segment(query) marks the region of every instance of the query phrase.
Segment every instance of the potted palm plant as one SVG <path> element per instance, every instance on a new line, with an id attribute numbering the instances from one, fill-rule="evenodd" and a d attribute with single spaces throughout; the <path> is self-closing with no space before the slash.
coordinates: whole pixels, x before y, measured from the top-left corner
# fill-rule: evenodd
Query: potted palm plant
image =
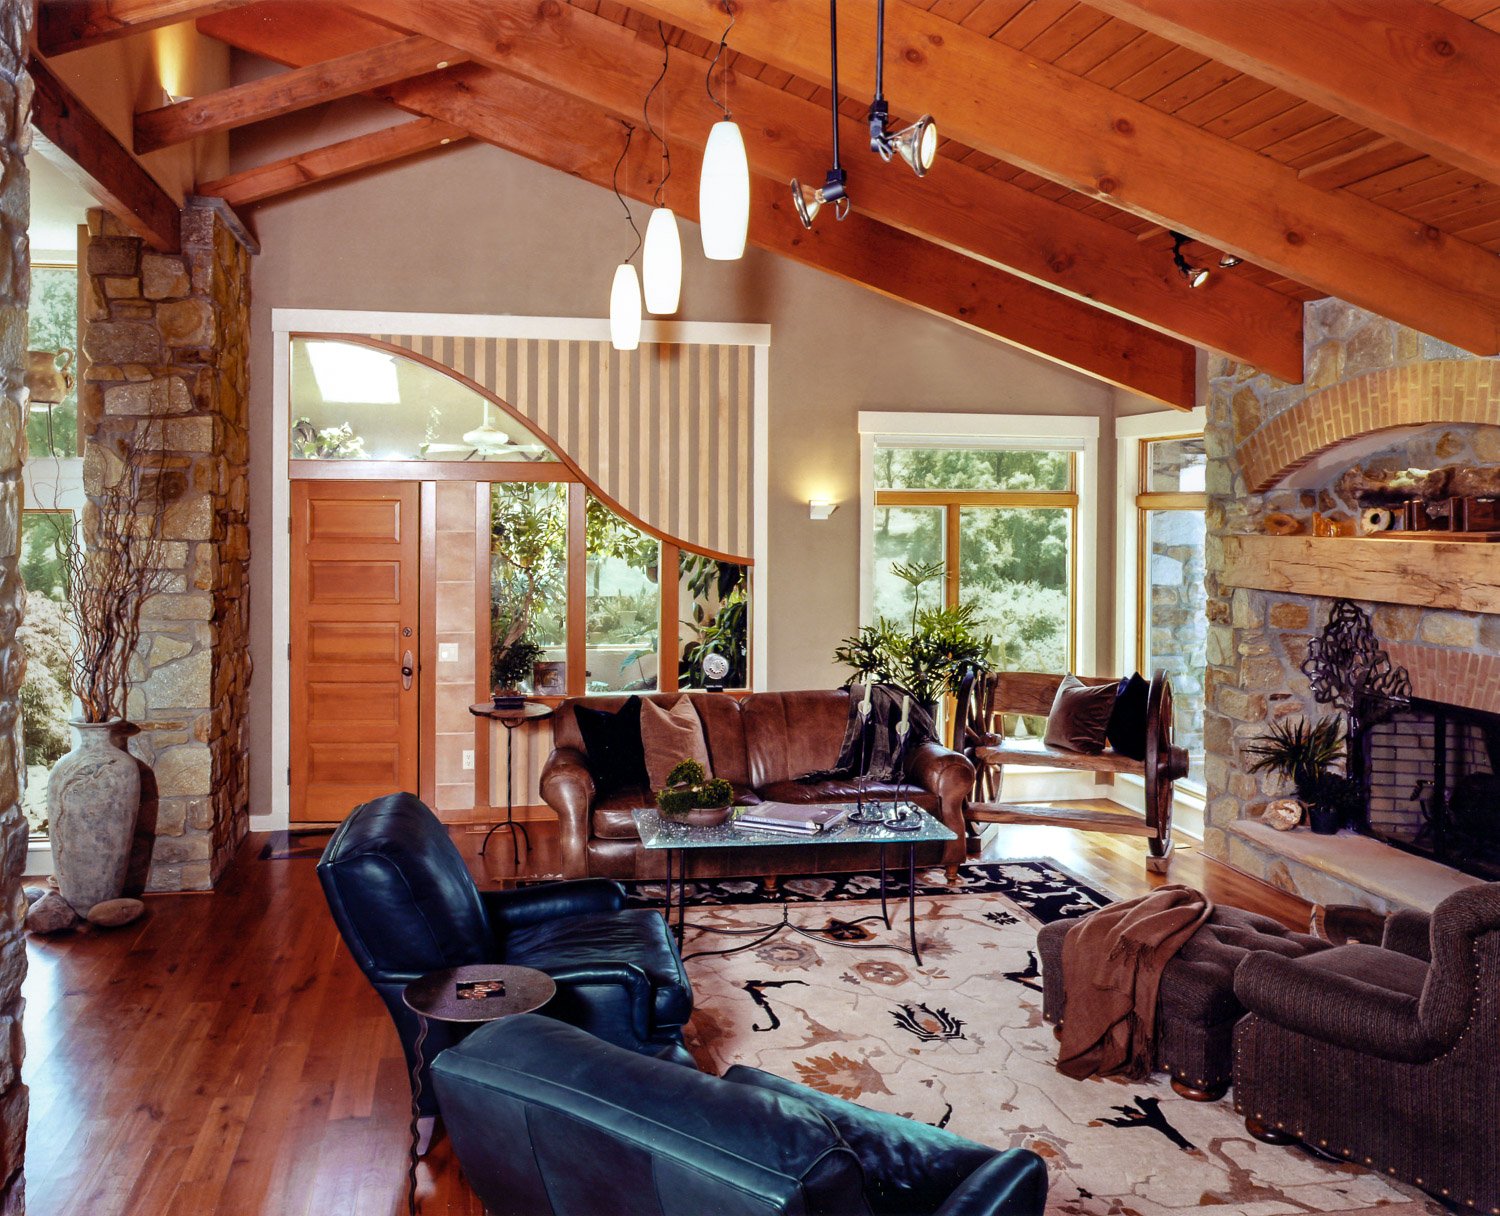
<path id="1" fill-rule="evenodd" d="M 1247 754 L 1256 758 L 1249 768 L 1252 773 L 1267 771 L 1276 772 L 1292 782 L 1300 799 L 1307 807 L 1310 826 L 1316 834 L 1333 834 L 1343 825 L 1360 796 L 1358 783 L 1334 770 L 1343 757 L 1343 734 L 1341 718 L 1330 714 L 1311 724 L 1301 717 L 1273 723 L 1265 735 L 1244 748 Z"/>

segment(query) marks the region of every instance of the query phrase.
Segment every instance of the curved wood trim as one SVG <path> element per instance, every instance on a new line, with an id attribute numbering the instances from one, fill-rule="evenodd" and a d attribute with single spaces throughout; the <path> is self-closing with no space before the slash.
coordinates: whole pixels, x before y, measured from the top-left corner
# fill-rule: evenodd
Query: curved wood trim
<path id="1" fill-rule="evenodd" d="M 326 462 L 312 477 L 336 477 L 334 473 L 322 473 L 322 467 L 355 469 L 380 463 L 379 478 L 404 477 L 403 473 L 392 473 L 392 467 L 421 470 L 424 478 L 457 479 L 467 471 L 475 481 L 536 480 L 580 482 L 595 496 L 626 522 L 663 543 L 719 561 L 753 567 L 752 558 L 706 548 L 671 535 L 635 515 L 607 493 L 544 431 L 506 400 L 460 372 L 432 358 L 371 336 L 294 330 L 288 338 L 333 341 L 370 347 L 423 365 L 459 383 L 490 402 L 543 443 L 569 475 L 564 477 L 540 476 L 531 471 L 545 466 L 545 462 L 510 463 L 504 462 L 372 462 L 350 461 Z M 291 467 L 296 477 L 298 462 L 292 460 Z M 494 476 L 477 476 L 481 473 L 499 473 Z"/>
<path id="2" fill-rule="evenodd" d="M 1408 364 L 1374 371 L 1330 386 L 1308 396 L 1260 426 L 1237 447 L 1236 457 L 1251 492 L 1261 493 L 1336 445 L 1362 435 L 1416 425 L 1465 423 L 1500 425 L 1500 368 L 1493 360 L 1447 360 Z"/>

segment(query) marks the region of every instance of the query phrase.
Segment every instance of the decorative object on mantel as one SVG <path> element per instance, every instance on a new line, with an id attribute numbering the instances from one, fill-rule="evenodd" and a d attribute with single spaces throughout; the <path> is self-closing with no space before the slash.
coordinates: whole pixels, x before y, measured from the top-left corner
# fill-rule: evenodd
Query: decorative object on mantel
<path id="1" fill-rule="evenodd" d="M 1313 515 L 1313 534 L 1322 537 L 1346 537 L 1356 535 L 1356 521 L 1350 517 L 1337 517 L 1318 512 Z"/>
<path id="2" fill-rule="evenodd" d="M 706 86 L 710 100 L 722 111 L 722 118 L 711 127 L 701 166 L 699 197 L 699 220 L 704 256 L 709 260 L 732 261 L 743 257 L 748 230 L 750 199 L 749 169 L 742 133 L 732 118 L 727 102 L 728 72 L 720 84 L 726 100 L 721 102 L 712 91 L 713 72 L 722 58 L 735 19 L 730 0 L 724 0 L 724 8 L 729 19 L 706 77 Z"/>
<path id="3" fill-rule="evenodd" d="M 629 206 L 619 190 L 618 179 L 619 170 L 628 155 L 634 128 L 626 122 L 624 146 L 612 172 L 612 188 L 625 213 L 636 240 L 635 248 L 616 268 L 611 288 L 609 314 L 611 343 L 614 350 L 629 351 L 639 348 L 642 303 L 639 279 L 632 260 L 641 249 L 643 242 Z"/>
<path id="4" fill-rule="evenodd" d="M 643 250 L 642 273 L 646 311 L 656 315 L 674 314 L 679 308 L 682 275 L 682 249 L 675 213 L 666 205 L 665 190 L 671 175 L 671 158 L 665 135 L 654 128 L 649 112 L 651 99 L 668 72 L 670 48 L 663 23 L 658 21 L 658 32 L 663 50 L 662 70 L 648 92 L 642 109 L 648 132 L 661 144 L 662 170 L 654 192 L 654 206 L 648 221 Z"/>
<path id="5" fill-rule="evenodd" d="M 1302 821 L 1304 810 L 1302 803 L 1294 798 L 1281 798 L 1269 802 L 1261 816 L 1262 821 L 1279 831 L 1287 831 L 1296 828 Z"/>
<path id="6" fill-rule="evenodd" d="M 1285 512 L 1274 511 L 1266 513 L 1262 521 L 1263 530 L 1268 534 L 1281 536 L 1298 534 L 1302 532 L 1303 528 L 1302 522 L 1297 518 Z"/>
<path id="7" fill-rule="evenodd" d="M 1372 535 L 1388 532 L 1393 526 L 1396 517 L 1388 507 L 1369 507 L 1362 511 L 1359 521 L 1359 530 L 1362 535 Z"/>
<path id="8" fill-rule="evenodd" d="M 81 522 L 58 533 L 67 587 L 64 610 L 74 631 L 70 685 L 83 713 L 71 721 L 75 746 L 53 766 L 47 790 L 54 868 L 61 896 L 79 916 L 89 916 L 95 906 L 119 899 L 124 890 L 141 800 L 141 763 L 125 749 L 136 728 L 125 720 L 143 604 L 166 587 L 165 562 L 161 559 L 162 479 L 142 458 L 154 446 L 138 431 L 111 444 L 98 440 L 89 443 L 84 462 L 98 480 L 86 543 Z M 148 431 L 158 420 L 148 418 L 137 425 Z"/>
<path id="9" fill-rule="evenodd" d="M 842 166 L 840 156 L 840 129 L 836 0 L 829 0 L 831 94 L 830 105 L 832 144 L 832 166 L 827 172 L 823 186 L 819 188 L 803 186 L 797 178 L 792 178 L 791 185 L 794 206 L 803 227 L 810 230 L 819 211 L 832 202 L 836 220 L 842 221 L 849 214 L 851 203 L 846 190 L 847 173 Z"/>
<path id="10" fill-rule="evenodd" d="M 668 774 L 666 786 L 656 793 L 656 802 L 662 814 L 692 827 L 713 827 L 725 823 L 732 815 L 733 786 L 724 779 L 709 779 L 702 764 L 695 760 L 682 760 Z"/>

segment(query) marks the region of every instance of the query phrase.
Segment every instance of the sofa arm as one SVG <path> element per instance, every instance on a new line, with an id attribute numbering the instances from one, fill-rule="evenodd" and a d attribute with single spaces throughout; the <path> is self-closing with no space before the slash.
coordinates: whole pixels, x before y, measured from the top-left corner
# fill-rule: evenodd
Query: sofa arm
<path id="1" fill-rule="evenodd" d="M 481 898 L 494 931 L 498 937 L 506 931 L 565 917 L 618 911 L 625 906 L 624 888 L 613 880 L 593 878 L 543 884 L 515 889 L 481 892 Z"/>
<path id="2" fill-rule="evenodd" d="M 547 972 L 557 985 L 557 993 L 543 1010 L 547 1015 L 587 1031 L 596 1037 L 633 1051 L 655 1051 L 660 1044 L 652 1039 L 653 990 L 646 972 L 637 964 L 621 962 L 595 962 L 548 968 Z"/>
<path id="3" fill-rule="evenodd" d="M 975 767 L 967 757 L 932 740 L 926 740 L 908 754 L 905 760 L 905 770 L 908 780 L 941 799 L 945 806 L 952 801 L 966 799 L 972 790 L 975 776 Z"/>
<path id="4" fill-rule="evenodd" d="M 542 770 L 539 785 L 543 799 L 557 814 L 559 823 L 562 874 L 568 878 L 581 878 L 587 876 L 587 844 L 590 832 L 590 815 L 596 790 L 584 753 L 575 747 L 557 747 L 552 751 Z"/>
<path id="5" fill-rule="evenodd" d="M 1417 1064 L 1431 1060 L 1442 1048 L 1425 1033 L 1418 1016 L 1418 998 L 1312 964 L 1312 960 L 1329 961 L 1345 950 L 1371 950 L 1375 947 L 1360 945 L 1334 948 L 1304 959 L 1291 959 L 1266 951 L 1254 951 L 1239 964 L 1234 977 L 1234 994 L 1248 1011 L 1281 1028 L 1348 1050 L 1395 1061 Z"/>
<path id="6" fill-rule="evenodd" d="M 1391 913 L 1386 919 L 1381 946 L 1426 962 L 1431 962 L 1431 914 L 1413 909 L 1404 909 Z"/>
<path id="7" fill-rule="evenodd" d="M 936 1216 L 1042 1216 L 1045 1209 L 1048 1186 L 1046 1166 L 1038 1155 L 1026 1149 L 1014 1149 L 998 1154 L 974 1172 L 959 1185 L 937 1211 Z"/>

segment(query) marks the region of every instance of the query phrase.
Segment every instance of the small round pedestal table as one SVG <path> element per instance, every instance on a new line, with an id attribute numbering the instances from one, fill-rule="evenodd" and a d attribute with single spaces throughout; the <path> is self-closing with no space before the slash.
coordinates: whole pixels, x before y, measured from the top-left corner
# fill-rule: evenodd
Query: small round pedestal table
<path id="1" fill-rule="evenodd" d="M 408 1174 L 408 1212 L 416 1213 L 416 1174 L 418 1161 L 421 1078 L 423 1066 L 423 1048 L 431 1020 L 462 1024 L 480 1024 L 535 1010 L 546 1004 L 556 992 L 555 982 L 543 972 L 534 968 L 497 964 L 478 964 L 432 972 L 412 982 L 403 990 L 403 1001 L 419 1018 L 412 1073 L 412 1135 Z"/>
<path id="2" fill-rule="evenodd" d="M 519 865 L 518 833 L 527 839 L 529 852 L 530 840 L 525 825 L 513 819 L 513 742 L 516 728 L 528 722 L 544 719 L 553 713 L 552 707 L 543 703 L 528 701 L 517 707 L 499 708 L 488 702 L 470 705 L 470 713 L 478 717 L 486 717 L 506 727 L 506 819 L 491 826 L 484 838 L 478 855 L 484 856 L 490 839 L 498 830 L 508 829 L 512 837 L 514 865 Z"/>

